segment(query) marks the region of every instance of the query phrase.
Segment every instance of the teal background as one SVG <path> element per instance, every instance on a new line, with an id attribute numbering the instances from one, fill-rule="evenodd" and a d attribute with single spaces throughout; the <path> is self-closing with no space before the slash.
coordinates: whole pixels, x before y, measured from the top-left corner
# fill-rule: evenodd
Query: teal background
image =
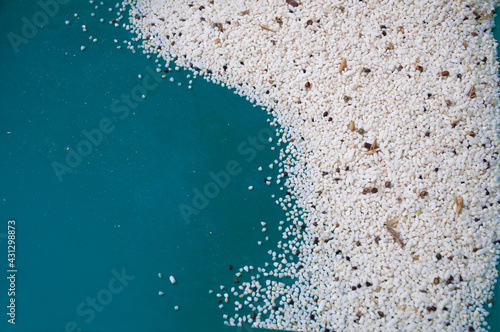
<path id="1" fill-rule="evenodd" d="M 112 102 L 142 83 L 136 75 L 146 76 L 148 67 L 155 68 L 154 60 L 125 49 L 118 50 L 112 39 L 129 40 L 133 36 L 124 29 L 98 22 L 102 16 L 108 21 L 115 16 L 107 10 L 108 6 L 96 10 L 86 1 L 69 1 L 25 44 L 19 45 L 19 54 L 14 52 L 7 38 L 9 32 L 21 34 L 23 15 L 30 20 L 41 8 L 35 1 L 3 0 L 0 4 L 0 23 L 2 34 L 0 41 L 0 221 L 0 270 L 7 271 L 6 238 L 7 220 L 16 219 L 17 307 L 16 326 L 8 325 L 5 313 L 1 312 L 0 331 L 65 331 L 66 323 L 73 321 L 84 331 L 207 331 L 252 331 L 248 328 L 224 327 L 222 315 L 234 312 L 229 305 L 220 311 L 215 297 L 220 285 L 232 286 L 235 272 L 244 265 L 263 266 L 269 249 L 275 248 L 281 236 L 277 229 L 278 222 L 286 217 L 271 195 L 283 195 L 276 183 L 268 187 L 263 180 L 267 176 L 277 177 L 277 169 L 271 170 L 266 166 L 278 158 L 278 151 L 271 150 L 269 144 L 252 158 L 238 152 L 238 146 L 268 127 L 267 114 L 228 90 L 198 78 L 188 91 L 185 70 L 169 73 L 176 83 L 165 80 L 132 110 L 130 115 L 122 121 L 111 109 Z M 241 172 L 187 224 L 178 210 L 179 204 L 191 204 L 195 188 L 201 189 L 212 180 L 208 173 L 223 171 L 231 160 L 241 165 Z M 109 118 L 115 127 L 87 157 L 59 182 L 51 166 L 54 161 L 63 163 L 69 148 L 74 148 L 84 138 L 82 131 L 95 129 L 103 118 Z M 123 270 L 134 278 L 89 322 L 75 311 L 89 297 L 95 297 L 113 278 L 112 269 Z M 500 310 L 494 306 L 488 319 L 493 331 L 500 331 Z M 2 307 L 7 304 L 8 281 L 2 277 L 0 289 Z M 261 232 L 260 220 L 268 223 L 267 234 Z M 177 285 L 170 285 L 168 275 L 176 276 Z M 98 44 L 88 40 L 89 35 L 99 39 Z M 81 24 L 87 25 L 88 32 L 82 32 Z M 249 280 L 251 276 L 245 274 L 239 280 Z M 163 297 L 157 296 L 160 290 L 166 293 Z M 256 171 L 262 165 L 265 172 Z M 73 22 L 66 27 L 65 20 Z"/>

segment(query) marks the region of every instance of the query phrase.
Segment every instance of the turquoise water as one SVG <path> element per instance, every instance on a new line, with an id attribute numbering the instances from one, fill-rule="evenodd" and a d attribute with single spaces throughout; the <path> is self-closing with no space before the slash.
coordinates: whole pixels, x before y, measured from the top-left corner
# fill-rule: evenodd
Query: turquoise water
<path id="1" fill-rule="evenodd" d="M 218 285 L 232 285 L 235 270 L 246 265 L 263 266 L 268 257 L 267 253 L 281 238 L 276 226 L 285 216 L 271 195 L 284 195 L 276 184 L 269 186 L 264 183 L 265 176 L 276 177 L 277 171 L 266 167 L 279 156 L 265 139 L 271 130 L 266 113 L 224 88 L 196 79 L 190 91 L 185 71 L 172 71 L 164 81 L 155 70 L 154 60 L 125 49 L 117 49 L 113 39 L 130 40 L 130 32 L 98 21 L 100 17 L 112 18 L 106 7 L 96 11 L 85 1 L 61 1 L 47 22 L 19 45 L 17 54 L 7 36 L 10 31 L 22 36 L 23 16 L 30 21 L 42 10 L 36 1 L 5 0 L 0 3 L 1 46 L 0 121 L 0 218 L 1 269 L 7 277 L 7 220 L 16 219 L 16 326 L 9 325 L 3 312 L 0 331 L 252 331 L 248 328 L 224 327 L 222 315 L 233 313 L 230 306 L 220 310 L 214 294 L 208 295 L 209 289 L 222 293 Z M 493 331 L 500 329 L 500 311 L 495 305 L 489 320 Z M 0 298 L 6 313 L 8 281 L 3 279 Z M 122 100 L 132 93 L 145 94 L 147 98 L 131 98 L 130 104 Z M 267 221 L 269 242 L 261 231 L 260 221 Z M 207 192 L 210 198 L 200 199 L 198 191 Z M 167 279 L 173 274 L 178 282 L 174 286 Z M 98 39 L 96 44 L 88 39 L 90 35 Z M 88 31 L 82 32 L 81 24 L 87 25 Z M 228 271 L 229 263 L 236 268 Z"/>

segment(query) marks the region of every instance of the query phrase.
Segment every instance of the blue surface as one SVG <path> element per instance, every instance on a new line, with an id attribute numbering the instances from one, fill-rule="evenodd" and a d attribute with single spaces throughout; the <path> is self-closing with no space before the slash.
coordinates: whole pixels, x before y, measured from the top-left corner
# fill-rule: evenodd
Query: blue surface
<path id="1" fill-rule="evenodd" d="M 233 312 L 227 308 L 219 310 L 215 295 L 209 295 L 208 290 L 231 284 L 235 273 L 227 269 L 228 263 L 237 268 L 247 265 L 262 266 L 280 238 L 276 224 L 286 216 L 270 196 L 283 194 L 276 185 L 266 186 L 263 179 L 277 174 L 266 167 L 278 157 L 278 152 L 270 150 L 271 144 L 251 145 L 252 138 L 269 131 L 266 113 L 226 89 L 197 79 L 189 91 L 185 71 L 169 73 L 176 83 L 164 80 L 146 93 L 148 98 L 129 105 L 114 101 L 139 90 L 146 79 L 153 85 L 161 74 L 154 75 L 155 62 L 141 54 L 117 49 L 113 39 L 130 40 L 132 34 L 98 21 L 100 17 L 112 18 L 106 7 L 96 11 L 96 17 L 91 17 L 92 7 L 86 2 L 69 1 L 53 9 L 55 15 L 19 44 L 17 54 L 7 38 L 9 31 L 22 36 L 23 16 L 30 22 L 42 9 L 36 1 L 5 0 L 0 3 L 0 24 L 4 36 L 1 40 L 0 62 L 2 77 L 0 85 L 0 222 L 0 268 L 6 275 L 7 220 L 16 219 L 16 262 L 18 270 L 16 284 L 16 326 L 9 325 L 3 312 L 0 331 L 205 331 L 251 331 L 247 328 L 228 328 L 223 326 L 222 314 Z M 196 190 L 216 182 L 209 172 L 229 171 L 235 170 L 228 183 L 219 185 L 206 207 L 193 204 Z M 84 155 L 88 145 L 84 130 L 95 134 L 91 152 L 73 163 L 70 172 L 57 176 L 53 165 L 66 165 L 66 156 L 79 146 Z M 270 241 L 259 247 L 256 242 L 265 238 L 260 231 L 260 221 L 267 221 Z M 180 204 L 200 209 L 186 221 L 179 210 Z M 500 330 L 499 308 L 494 307 L 489 320 L 494 330 Z M 2 307 L 6 310 L 8 284 L 5 278 L 0 284 Z M 173 274 L 178 282 L 174 286 L 167 280 Z M 96 297 L 101 300 L 93 308 L 89 301 Z M 100 137 L 96 129 L 111 131 Z M 90 35 L 98 39 L 98 44 L 88 40 Z M 87 24 L 88 32 L 82 32 L 81 24 Z M 258 165 L 268 171 L 257 172 Z M 256 188 L 248 192 L 249 184 Z"/>
<path id="2" fill-rule="evenodd" d="M 227 269 L 228 263 L 237 268 L 247 264 L 263 265 L 269 249 L 275 246 L 278 236 L 276 227 L 270 227 L 270 241 L 260 248 L 256 243 L 264 237 L 259 228 L 261 219 L 276 225 L 284 214 L 269 195 L 279 192 L 278 187 L 264 185 L 263 178 L 274 173 L 257 171 L 258 165 L 266 166 L 278 158 L 278 151 L 270 151 L 271 143 L 251 148 L 248 138 L 271 131 L 265 113 L 225 88 L 196 79 L 191 90 L 187 89 L 186 71 L 169 73 L 177 81 L 161 80 L 153 60 L 125 49 L 118 50 L 112 39 L 129 40 L 133 36 L 123 29 L 97 22 L 101 15 L 112 16 L 106 8 L 96 11 L 96 17 L 91 18 L 91 5 L 74 1 L 60 7 L 56 15 L 15 53 L 7 38 L 1 38 L 0 154 L 2 158 L 0 197 L 1 232 L 6 232 L 8 218 L 17 220 L 17 319 L 15 328 L 9 326 L 3 309 L 0 331 L 72 331 L 72 322 L 84 331 L 237 331 L 237 328 L 224 328 L 222 316 L 229 309 L 219 310 L 215 295 L 208 295 L 208 289 L 217 290 L 220 284 L 230 284 L 235 274 Z M 232 161 L 238 164 L 226 187 L 186 222 L 179 210 L 180 203 L 193 207 L 194 190 L 213 182 L 209 172 L 219 173 L 233 166 Z M 22 17 L 32 18 L 41 8 L 33 1 L 2 1 L 0 10 L 2 30 L 19 34 L 22 28 Z M 82 153 L 88 145 L 84 130 L 95 134 L 91 153 L 74 162 L 71 172 L 57 177 L 53 169 L 54 162 L 66 165 L 66 156 L 80 146 Z M 155 85 L 156 79 L 162 81 L 135 104 L 113 103 L 145 83 Z M 135 277 L 124 285 L 113 281 L 113 270 Z M 101 138 L 95 132 L 106 118 L 114 130 Z M 6 238 L 1 238 L 2 258 L 0 268 L 6 270 Z M 2 303 L 7 303 L 8 282 L 1 284 Z M 102 304 L 92 308 L 86 299 L 99 297 Z M 168 275 L 174 275 L 178 282 L 172 286 L 168 280 Z M 88 32 L 82 32 L 81 24 L 87 24 Z M 99 40 L 95 44 L 88 39 L 91 35 Z M 163 297 L 157 296 L 160 290 L 166 293 Z M 247 191 L 250 184 L 256 190 Z M 163 272 L 163 280 L 156 276 Z"/>

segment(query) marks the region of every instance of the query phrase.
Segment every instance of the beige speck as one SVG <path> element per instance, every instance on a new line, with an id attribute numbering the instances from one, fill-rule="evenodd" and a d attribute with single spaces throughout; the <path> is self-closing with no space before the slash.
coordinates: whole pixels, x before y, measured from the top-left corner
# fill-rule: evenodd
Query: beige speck
<path id="1" fill-rule="evenodd" d="M 380 148 L 376 148 L 376 149 L 371 150 L 367 152 L 364 153 L 367 155 L 371 155 L 381 150 Z"/>
<path id="2" fill-rule="evenodd" d="M 350 121 L 349 127 L 351 131 L 354 131 L 355 130 L 355 126 L 354 121 Z"/>
<path id="3" fill-rule="evenodd" d="M 459 214 L 461 212 L 463 205 L 463 197 L 460 196 L 455 199 L 457 207 L 456 205 L 456 210 Z"/>
<path id="4" fill-rule="evenodd" d="M 346 59 L 342 59 L 342 61 L 340 65 L 339 71 L 340 73 L 345 70 L 347 66 L 347 62 Z"/>

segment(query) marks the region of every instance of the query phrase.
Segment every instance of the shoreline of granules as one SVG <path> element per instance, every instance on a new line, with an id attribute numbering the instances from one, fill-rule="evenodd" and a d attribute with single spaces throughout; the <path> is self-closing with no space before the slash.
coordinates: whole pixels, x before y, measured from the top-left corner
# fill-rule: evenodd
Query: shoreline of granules
<path id="1" fill-rule="evenodd" d="M 269 112 L 278 135 L 277 146 L 282 148 L 277 183 L 286 193 L 276 201 L 286 212 L 287 218 L 280 225 L 284 235 L 276 250 L 270 252 L 273 264 L 250 271 L 247 266 L 237 273 L 233 290 L 225 297 L 237 310 L 231 317 L 224 315 L 229 326 L 250 323 L 252 327 L 301 331 L 487 331 L 484 306 L 491 297 L 497 275 L 499 195 L 498 190 L 498 80 L 497 44 L 491 31 L 496 1 L 298 1 L 292 0 L 254 1 L 186 1 L 138 0 L 124 2 L 121 12 L 129 10 L 129 24 L 123 24 L 141 40 L 145 53 L 154 54 L 168 65 L 172 61 L 215 83 L 226 86 Z"/>

